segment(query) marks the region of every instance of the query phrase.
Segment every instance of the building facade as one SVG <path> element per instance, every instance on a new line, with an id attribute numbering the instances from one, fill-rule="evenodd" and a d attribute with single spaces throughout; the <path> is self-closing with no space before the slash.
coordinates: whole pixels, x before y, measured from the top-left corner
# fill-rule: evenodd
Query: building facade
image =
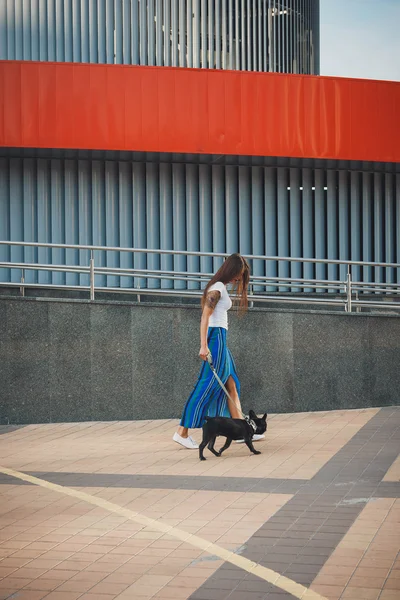
<path id="1" fill-rule="evenodd" d="M 400 262 L 400 213 L 399 120 L 394 109 L 399 85 L 314 77 L 319 71 L 319 0 L 69 0 L 45 0 L 27 3 L 7 0 L 0 5 L 0 53 L 3 87 L 3 127 L 0 133 L 0 239 L 7 240 L 231 253 L 389 262 Z M 98 252 L 96 262 L 106 266 L 211 272 L 215 266 L 213 259 Z M 1 261 L 77 264 L 88 259 L 88 253 L 62 249 L 0 247 Z M 345 267 L 300 262 L 257 265 L 258 275 L 328 279 L 346 278 Z M 26 273 L 27 283 L 86 285 L 88 276 L 50 272 Z M 395 283 L 400 275 L 394 270 L 366 269 L 355 268 L 354 277 L 365 281 Z M 97 284 L 111 287 L 132 287 L 130 279 L 101 275 Z M 0 269 L 0 281 L 18 281 L 21 274 Z M 182 287 L 182 282 L 165 282 L 165 286 Z M 149 280 L 148 287 L 160 286 L 158 280 Z"/>
<path id="2" fill-rule="evenodd" d="M 319 0 L 46 0 L 27 2 L 16 0 L 3 0 L 0 6 L 0 60 L 24 60 L 179 67 L 312 74 L 319 74 Z"/>

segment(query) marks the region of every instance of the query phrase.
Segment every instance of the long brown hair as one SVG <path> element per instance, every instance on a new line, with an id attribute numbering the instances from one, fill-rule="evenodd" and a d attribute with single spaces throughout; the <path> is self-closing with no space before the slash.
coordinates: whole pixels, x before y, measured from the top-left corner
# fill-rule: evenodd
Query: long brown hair
<path id="1" fill-rule="evenodd" d="M 248 306 L 248 301 L 247 292 L 250 274 L 250 268 L 248 262 L 238 253 L 230 255 L 208 283 L 204 291 L 201 304 L 203 309 L 209 288 L 216 282 L 221 282 L 226 285 L 235 279 L 232 290 L 235 293 L 238 300 L 239 312 L 244 313 Z"/>

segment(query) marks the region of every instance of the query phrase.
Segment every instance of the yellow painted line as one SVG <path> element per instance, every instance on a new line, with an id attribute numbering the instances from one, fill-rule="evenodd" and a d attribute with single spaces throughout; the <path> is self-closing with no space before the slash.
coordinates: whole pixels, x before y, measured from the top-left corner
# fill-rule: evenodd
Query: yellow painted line
<path id="1" fill-rule="evenodd" d="M 220 558 L 286 591 L 301 600 L 328 600 L 321 595 L 270 569 L 234 553 L 195 535 L 148 517 L 99 497 L 93 496 L 81 491 L 49 482 L 44 480 L 15 470 L 0 466 L 0 472 L 10 476 L 59 493 L 76 498 L 115 514 L 117 514 L 146 527 L 150 527 L 173 537 Z"/>

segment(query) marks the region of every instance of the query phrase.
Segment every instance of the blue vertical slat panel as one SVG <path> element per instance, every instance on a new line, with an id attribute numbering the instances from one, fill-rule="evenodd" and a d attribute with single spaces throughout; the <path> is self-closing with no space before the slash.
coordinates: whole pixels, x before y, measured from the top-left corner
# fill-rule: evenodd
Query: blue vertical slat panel
<path id="1" fill-rule="evenodd" d="M 14 51 L 16 60 L 23 60 L 24 56 L 23 48 L 24 36 L 24 27 L 23 18 L 24 14 L 23 5 L 23 0 L 14 0 L 15 10 L 15 49 Z"/>
<path id="2" fill-rule="evenodd" d="M 82 53 L 82 43 L 81 4 L 81 0 L 73 0 L 72 5 L 72 16 L 73 38 L 72 42 L 73 44 L 73 62 L 80 62 Z"/>
<path id="3" fill-rule="evenodd" d="M 109 64 L 113 64 L 115 60 L 115 52 L 116 32 L 115 30 L 116 26 L 114 4 L 114 0 L 106 0 L 105 11 L 105 18 L 104 22 L 102 26 L 103 35 L 105 39 L 105 48 L 103 48 L 103 54 L 105 49 L 105 55 L 104 60 Z M 104 41 L 102 41 L 102 46 L 104 46 Z"/>
<path id="4" fill-rule="evenodd" d="M 89 50 L 90 62 L 98 63 L 98 21 L 97 0 L 89 0 L 89 23 L 90 37 Z"/>
<path id="5" fill-rule="evenodd" d="M 213 252 L 218 253 L 224 253 L 226 246 L 225 213 L 225 198 L 224 175 L 224 167 L 215 164 L 212 168 L 212 222 L 213 232 L 212 236 L 213 240 Z M 213 272 L 216 272 L 223 263 L 223 259 L 217 256 L 213 261 Z"/>
<path id="6" fill-rule="evenodd" d="M 134 234 L 133 241 L 134 248 L 147 248 L 146 217 L 146 178 L 145 165 L 141 163 L 132 163 L 132 190 L 133 212 L 133 230 Z M 147 265 L 146 253 L 136 253 L 134 256 L 134 269 L 145 269 Z M 143 278 L 135 278 L 134 285 L 142 288 L 147 286 L 147 280 Z"/>
<path id="7" fill-rule="evenodd" d="M 185 166 L 182 164 L 176 164 L 172 165 L 173 179 L 173 250 L 186 250 L 187 246 L 186 231 L 186 201 L 185 178 Z M 187 267 L 187 260 L 185 256 L 174 256 L 174 270 L 179 271 L 186 271 Z M 184 281 L 176 281 L 174 284 L 175 289 L 183 289 L 187 286 Z"/>
<path id="8" fill-rule="evenodd" d="M 11 28 L 8 23 L 7 14 L 7 1 L 2 1 L 4 2 L 0 2 L 0 60 L 8 60 L 8 36 Z"/>
<path id="9" fill-rule="evenodd" d="M 200 67 L 201 37 L 201 27 L 200 4 L 200 0 L 193 0 L 193 67 L 198 68 Z"/>
<path id="10" fill-rule="evenodd" d="M 400 174 L 396 174 L 395 190 L 396 206 L 395 212 L 396 216 L 396 262 L 400 264 Z M 400 284 L 400 266 L 397 270 L 397 284 Z"/>
<path id="11" fill-rule="evenodd" d="M 219 68 L 226 69 L 231 68 L 229 65 L 227 53 L 227 45 L 229 40 L 230 53 L 232 49 L 230 40 L 232 23 L 231 21 L 232 13 L 232 0 L 228 1 L 222 2 L 221 13 L 222 25 L 221 23 L 222 30 L 222 34 L 221 38 L 222 48 L 221 64 Z"/>
<path id="12" fill-rule="evenodd" d="M 373 203 L 373 178 L 370 173 L 364 172 L 362 176 L 362 221 L 360 225 L 362 229 L 362 260 L 370 263 L 373 259 L 373 219 L 372 215 Z M 363 282 L 372 282 L 372 267 L 367 266 L 363 268 Z"/>
<path id="13" fill-rule="evenodd" d="M 65 60 L 65 35 L 64 12 L 64 0 L 56 0 L 55 20 L 56 48 L 56 61 L 60 62 Z M 97 14 L 96 16 L 96 29 L 92 34 L 94 34 L 97 40 Z M 96 60 L 97 63 L 97 57 Z"/>
<path id="14" fill-rule="evenodd" d="M 7 29 L 7 54 L 5 58 L 9 60 L 16 60 L 15 47 L 15 4 L 14 0 L 6 0 L 6 19 L 5 21 Z"/>
<path id="15" fill-rule="evenodd" d="M 193 164 L 188 164 L 186 167 L 186 206 L 187 250 L 194 252 L 199 251 L 200 247 L 199 228 L 199 181 L 198 166 Z M 199 272 L 200 268 L 200 262 L 198 257 L 194 256 L 188 256 L 187 263 L 188 272 Z M 199 289 L 200 285 L 196 282 L 189 282 L 188 289 Z"/>
<path id="16" fill-rule="evenodd" d="M 98 62 L 101 64 L 112 62 L 111 57 L 114 51 L 114 41 L 113 39 L 114 35 L 112 23 L 113 23 L 113 7 L 109 0 L 98 0 Z M 109 39 L 111 42 L 112 54 L 108 55 L 107 51 L 109 47 Z M 112 13 L 110 10 L 111 7 Z"/>
<path id="17" fill-rule="evenodd" d="M 277 173 L 277 216 L 278 238 L 278 253 L 280 257 L 285 257 L 289 256 L 290 252 L 289 248 L 290 232 L 289 197 L 288 199 L 288 176 L 287 169 L 279 167 Z M 278 271 L 279 277 L 289 277 L 289 272 L 290 266 L 288 262 L 284 261 L 280 261 L 278 265 Z M 287 291 L 287 287 L 281 286 L 278 290 L 285 292 Z"/>
<path id="18" fill-rule="evenodd" d="M 297 168 L 290 168 L 290 192 L 289 196 L 290 210 L 290 257 L 301 257 L 302 253 L 301 238 L 301 207 L 300 170 Z M 291 262 L 290 269 L 291 277 L 297 279 L 301 278 L 302 265 L 301 262 Z M 301 291 L 301 288 L 294 286 L 291 291 L 297 292 Z"/>
<path id="19" fill-rule="evenodd" d="M 139 64 L 140 48 L 139 23 L 139 5 L 138 0 L 132 0 L 131 3 L 131 56 L 132 64 L 136 65 Z"/>
<path id="20" fill-rule="evenodd" d="M 21 17 L 20 29 L 22 36 L 22 54 L 23 60 L 32 60 L 32 53 L 31 40 L 32 36 L 31 13 L 32 5 L 30 1 L 24 0 L 22 2 L 22 13 Z"/>
<path id="21" fill-rule="evenodd" d="M 172 201 L 173 197 L 172 178 L 172 168 L 170 164 L 161 162 L 160 167 L 160 249 L 169 250 L 173 249 L 173 236 L 174 232 L 173 215 L 173 206 Z M 161 255 L 161 270 L 174 271 L 174 260 L 172 255 Z M 160 282 L 162 288 L 170 289 L 173 288 L 173 281 L 164 279 Z"/>
<path id="22" fill-rule="evenodd" d="M 302 233 L 303 253 L 303 258 L 310 258 L 314 257 L 314 221 L 313 198 L 313 188 L 312 171 L 306 167 L 303 171 L 303 176 L 302 211 L 302 217 L 303 229 Z M 306 279 L 314 279 L 314 267 L 312 263 L 303 263 L 303 277 Z M 312 292 L 313 288 L 305 288 L 305 292 Z"/>
<path id="23" fill-rule="evenodd" d="M 64 27 L 65 31 L 64 38 L 64 60 L 67 62 L 72 62 L 74 57 L 73 46 L 73 38 L 77 35 L 73 28 L 73 11 L 72 0 L 64 0 Z"/>
<path id="24" fill-rule="evenodd" d="M 127 162 L 119 162 L 119 227 L 120 235 L 119 239 L 121 247 L 128 248 L 133 248 L 133 222 L 132 189 L 132 178 L 131 163 Z M 133 269 L 133 254 L 128 252 L 120 252 L 120 267 L 124 269 Z M 120 287 L 127 288 L 133 287 L 133 277 L 120 277 Z"/>
<path id="25" fill-rule="evenodd" d="M 51 243 L 51 205 L 52 201 L 51 190 L 51 179 L 50 162 L 47 160 L 39 159 L 37 163 L 37 209 L 38 241 L 44 243 Z M 51 264 L 52 260 L 51 249 L 47 248 L 38 248 L 38 262 L 44 264 Z M 38 284 L 50 284 L 52 281 L 51 273 L 48 271 L 40 271 L 38 274 Z"/>
<path id="26" fill-rule="evenodd" d="M 208 0 L 208 61 L 207 68 L 214 69 L 214 6 L 215 0 Z"/>
<path id="27" fill-rule="evenodd" d="M 90 58 L 90 27 L 89 0 L 81 0 L 81 62 L 85 63 L 89 62 Z"/>
<path id="28" fill-rule="evenodd" d="M 106 226 L 106 246 L 119 246 L 119 200 L 118 177 L 118 163 L 111 161 L 105 161 L 105 204 Z M 107 267 L 114 268 L 119 268 L 119 253 L 115 251 L 108 251 L 106 257 L 107 263 Z M 112 275 L 107 277 L 107 287 L 118 287 L 120 283 L 118 276 Z"/>
<path id="29" fill-rule="evenodd" d="M 159 189 L 159 164 L 151 163 L 146 164 L 146 215 L 147 237 L 147 248 L 152 249 L 160 249 L 160 234 Z M 150 253 L 147 259 L 148 268 L 152 270 L 160 270 L 160 254 Z M 148 288 L 160 288 L 159 280 L 150 279 L 148 282 Z"/>
<path id="30" fill-rule="evenodd" d="M 352 172 L 350 182 L 351 187 L 350 216 L 351 242 L 351 260 L 356 261 L 361 260 L 361 243 L 362 245 L 361 236 L 362 232 L 361 227 L 361 176 L 359 172 Z M 351 272 L 353 281 L 360 281 L 361 275 L 361 270 L 359 266 L 353 265 Z"/>
<path id="31" fill-rule="evenodd" d="M 154 0 L 147 0 L 148 20 L 148 57 L 147 64 L 153 66 L 155 65 L 155 38 L 154 5 Z"/>
<path id="32" fill-rule="evenodd" d="M 186 33 L 186 0 L 179 0 L 179 63 L 178 63 L 180 67 L 186 67 L 186 46 L 187 42 Z"/>
<path id="33" fill-rule="evenodd" d="M 337 172 L 333 170 L 328 170 L 327 173 L 327 249 L 327 259 L 338 260 L 338 233 L 337 210 Z M 338 266 L 330 263 L 328 266 L 328 280 L 338 280 Z"/>
<path id="34" fill-rule="evenodd" d="M 228 17 L 227 15 L 228 22 L 227 26 L 228 30 L 229 48 L 229 56 L 227 57 L 226 64 L 224 68 L 229 68 L 231 71 L 234 67 L 235 50 L 234 43 L 235 20 L 234 15 L 234 3 L 239 1 L 237 0 L 229 0 L 228 9 Z M 222 3 L 225 5 L 225 2 Z"/>
<path id="35" fill-rule="evenodd" d="M 326 258 L 326 193 L 324 189 L 324 171 L 320 169 L 316 169 L 315 172 L 315 258 L 324 259 Z M 326 264 L 320 263 L 316 263 L 315 271 L 316 279 L 323 280 L 327 278 L 327 273 Z M 322 291 L 322 289 L 318 287 L 318 291 Z"/>
<path id="36" fill-rule="evenodd" d="M 211 167 L 208 165 L 199 165 L 199 212 L 200 220 L 199 224 L 200 234 L 200 252 L 212 252 L 213 247 L 212 228 L 211 177 Z M 201 257 L 200 262 L 200 271 L 204 273 L 211 273 L 213 269 L 213 262 L 211 257 Z"/>
<path id="37" fill-rule="evenodd" d="M 193 18 L 193 0 L 186 0 L 187 8 L 186 18 L 187 36 L 187 67 L 189 68 L 193 67 L 193 38 L 194 40 L 193 33 L 193 27 L 194 23 Z"/>
<path id="38" fill-rule="evenodd" d="M 238 194 L 238 170 L 236 166 L 226 166 L 225 171 L 226 178 L 225 183 L 225 195 L 226 217 L 226 252 L 229 254 L 235 253 L 239 251 L 239 212 L 238 205 L 239 201 Z"/>
<path id="39" fill-rule="evenodd" d="M 36 161 L 33 159 L 24 159 L 23 164 L 23 217 L 21 214 L 23 221 L 23 241 L 32 242 L 37 242 L 37 209 L 36 202 L 37 198 L 36 183 Z M 27 246 L 24 250 L 24 262 L 29 263 L 37 263 L 37 248 Z M 37 273 L 28 269 L 25 273 L 25 282 L 30 283 L 37 283 Z"/>
<path id="40" fill-rule="evenodd" d="M 239 198 L 238 206 L 239 218 L 239 252 L 242 254 L 251 254 L 252 239 L 251 222 L 251 189 L 250 168 L 246 166 L 240 166 L 238 169 L 238 176 Z"/>
<path id="41" fill-rule="evenodd" d="M 175 67 L 179 66 L 178 37 L 179 22 L 178 17 L 179 17 L 178 8 L 178 0 L 171 0 L 171 65 Z"/>
<path id="42" fill-rule="evenodd" d="M 350 220 L 349 201 L 349 190 L 348 173 L 345 171 L 339 171 L 339 198 L 338 207 L 339 229 L 339 260 L 349 260 L 349 224 Z M 340 277 L 340 281 L 345 281 L 347 276 L 347 265 L 341 265 L 339 269 Z"/>
<path id="43" fill-rule="evenodd" d="M 243 0 L 235 0 L 235 64 L 234 68 L 237 70 L 241 69 L 241 49 L 239 39 L 240 41 L 241 21 L 239 18 L 239 3 Z"/>
<path id="44" fill-rule="evenodd" d="M 140 47 L 140 60 L 139 65 L 147 65 L 147 43 L 148 45 L 147 36 L 147 7 L 145 2 L 139 2 L 139 25 Z"/>
<path id="45" fill-rule="evenodd" d="M 221 4 L 220 0 L 216 0 L 215 7 L 215 69 L 221 69 Z"/>
<path id="46" fill-rule="evenodd" d="M 24 214 L 23 207 L 23 164 L 21 159 L 17 158 L 10 158 L 9 186 L 10 196 L 10 216 L 10 236 L 12 241 L 23 241 L 23 234 L 24 230 L 23 221 Z M 11 262 L 23 262 L 24 258 L 24 248 L 17 246 L 12 246 L 10 252 L 10 258 Z M 11 273 L 11 281 L 16 282 L 20 281 L 21 275 L 20 271 L 13 270 Z"/>
<path id="47" fill-rule="evenodd" d="M 170 37 L 171 33 L 171 7 L 170 0 L 164 1 L 164 13 L 163 17 L 164 27 L 164 66 L 171 66 L 171 41 Z"/>
<path id="48" fill-rule="evenodd" d="M 246 24 L 247 26 L 246 30 L 247 36 L 247 70 L 253 70 L 252 53 L 253 49 L 252 48 L 252 29 L 251 8 L 252 0 L 247 0 L 246 11 Z"/>
<path id="49" fill-rule="evenodd" d="M 395 197 L 394 178 L 391 173 L 385 173 L 385 221 L 384 225 L 385 237 L 385 262 L 390 263 L 395 262 L 395 216 L 394 205 Z M 385 279 L 386 283 L 395 283 L 395 277 L 394 268 L 389 267 L 385 269 Z"/>
<path id="50" fill-rule="evenodd" d="M 163 53 L 163 13 L 162 6 L 163 4 L 162 0 L 156 0 L 156 63 L 154 63 L 158 66 L 164 66 Z"/>
<path id="51" fill-rule="evenodd" d="M 264 189 L 265 207 L 264 211 L 265 217 L 265 233 L 266 237 L 265 246 L 265 251 L 267 256 L 277 256 L 278 252 L 277 239 L 277 196 L 276 173 L 276 169 L 267 166 L 264 170 Z M 277 277 L 277 264 L 275 261 L 267 260 L 266 265 L 266 277 Z M 270 292 L 274 292 L 277 288 L 274 286 L 269 286 L 265 289 Z"/>
<path id="52" fill-rule="evenodd" d="M 240 17 L 241 21 L 240 26 L 240 30 L 241 34 L 240 39 L 240 66 L 236 68 L 243 70 L 247 70 L 248 66 L 247 60 L 246 35 L 246 17 L 245 19 L 246 11 L 246 6 L 247 0 L 241 0 L 241 4 Z M 239 45 L 239 39 L 238 42 Z"/>
<path id="53" fill-rule="evenodd" d="M 264 192 L 263 167 L 252 167 L 252 180 L 251 184 L 252 192 L 251 213 L 252 211 L 252 254 L 259 255 L 265 255 L 265 227 L 264 204 Z M 254 260 L 252 272 L 255 276 L 265 276 L 265 263 L 261 260 Z M 255 292 L 265 292 L 265 286 L 257 285 L 253 287 Z"/>
<path id="54" fill-rule="evenodd" d="M 207 42 L 207 0 L 201 0 L 201 55 L 200 68 L 207 68 L 208 61 L 207 60 L 207 51 L 208 47 Z"/>
<path id="55" fill-rule="evenodd" d="M 384 258 L 384 217 L 383 194 L 383 182 L 381 173 L 375 173 L 374 176 L 374 262 L 383 262 Z M 383 267 L 375 267 L 375 274 L 374 281 L 380 283 L 384 281 L 383 276 Z"/>
<path id="56" fill-rule="evenodd" d="M 257 70 L 262 72 L 263 68 L 263 54 L 262 56 L 263 48 L 263 41 L 262 30 L 263 26 L 264 18 L 265 3 L 262 3 L 261 0 L 258 0 L 257 11 L 258 34 L 258 39 L 257 43 L 258 45 Z"/>
<path id="57" fill-rule="evenodd" d="M 261 69 L 266 73 L 269 69 L 270 55 L 269 50 L 268 37 L 269 9 L 270 0 L 267 0 L 267 2 L 263 3 L 263 23 L 262 28 L 263 43 L 262 48 L 263 60 Z"/>
<path id="58" fill-rule="evenodd" d="M 122 0 L 115 0 L 114 3 L 115 25 L 115 51 L 114 64 L 123 64 L 123 45 L 124 41 L 123 34 L 123 9 Z M 154 50 L 151 58 L 154 62 Z M 155 63 L 149 61 L 149 64 L 153 65 Z M 153 16 L 153 26 L 154 24 L 154 14 Z M 153 43 L 154 41 L 154 32 L 153 34 Z"/>
<path id="59" fill-rule="evenodd" d="M 62 160 L 51 160 L 51 242 L 65 244 L 65 212 L 64 189 L 64 166 Z M 52 264 L 65 264 L 65 249 L 56 248 L 52 250 Z M 60 272 L 54 272 L 52 275 L 52 283 L 59 285 L 65 284 L 65 274 Z"/>
<path id="60" fill-rule="evenodd" d="M 9 177 L 9 159 L 0 157 L 0 240 L 10 240 L 10 200 Z M 0 245 L 0 262 L 6 262 L 10 261 L 10 247 L 2 245 Z M 11 274 L 9 269 L 0 269 L 0 282 L 9 282 L 11 278 Z"/>
<path id="61" fill-rule="evenodd" d="M 92 161 L 92 185 L 91 192 L 92 214 L 92 233 L 93 245 L 98 246 L 106 246 L 106 215 L 105 192 L 105 184 L 104 161 Z M 94 260 L 95 266 L 107 266 L 106 255 L 105 251 L 94 251 Z M 95 280 L 95 285 L 99 287 L 105 287 L 107 283 L 107 279 L 105 275 L 96 275 Z M 81 186 L 81 177 L 80 179 L 80 194 L 84 194 L 85 186 Z"/>
<path id="62" fill-rule="evenodd" d="M 85 160 L 81 160 L 77 162 L 78 174 L 78 188 L 76 194 L 78 199 L 79 245 L 92 245 L 95 243 L 99 244 L 101 242 L 94 242 L 93 237 L 93 224 L 95 211 L 104 210 L 104 197 L 102 194 L 104 188 L 102 182 L 97 182 L 95 192 L 99 190 L 99 198 L 94 202 L 98 203 L 97 208 L 92 204 L 92 182 L 102 173 L 102 169 L 99 167 L 92 172 L 92 162 Z M 88 267 L 90 264 L 91 252 L 88 250 L 79 250 L 79 259 L 80 265 Z M 90 286 L 90 275 L 80 274 L 80 285 Z M 101 223 L 104 222 L 104 216 L 97 214 L 96 226 L 97 231 L 101 231 Z M 104 255 L 104 252 L 93 253 L 96 267 L 103 263 L 96 263 L 97 255 Z M 105 285 L 105 277 L 101 276 L 100 285 Z M 105 236 L 100 236 L 98 240 L 105 240 Z"/>
<path id="63" fill-rule="evenodd" d="M 131 3 L 123 2 L 123 14 L 122 18 L 123 22 L 122 24 L 123 46 L 123 64 L 132 64 L 131 55 L 131 46 L 132 42 L 131 27 Z"/>
<path id="64" fill-rule="evenodd" d="M 74 160 L 66 160 L 64 164 L 65 176 L 64 174 L 65 196 L 65 243 L 69 245 L 76 245 L 80 243 L 79 235 L 81 224 L 79 221 L 79 205 L 78 182 L 78 175 L 77 162 Z M 71 249 L 66 249 L 65 254 L 66 265 L 78 265 L 80 262 L 79 250 Z M 80 279 L 79 274 L 68 272 L 66 275 L 66 285 L 79 285 Z"/>

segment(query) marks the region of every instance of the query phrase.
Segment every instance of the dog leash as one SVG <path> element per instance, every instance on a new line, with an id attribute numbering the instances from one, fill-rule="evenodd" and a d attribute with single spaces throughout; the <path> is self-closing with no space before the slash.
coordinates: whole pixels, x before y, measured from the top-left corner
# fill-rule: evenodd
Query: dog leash
<path id="1" fill-rule="evenodd" d="M 207 361 L 215 377 L 221 388 L 227 396 L 236 407 L 241 414 L 244 420 L 253 428 L 254 432 L 256 431 L 257 427 L 254 421 L 249 418 L 248 416 L 244 415 L 240 408 L 237 405 L 228 392 L 224 384 L 217 373 L 215 367 L 213 363 L 211 352 L 209 352 L 207 356 Z"/>

